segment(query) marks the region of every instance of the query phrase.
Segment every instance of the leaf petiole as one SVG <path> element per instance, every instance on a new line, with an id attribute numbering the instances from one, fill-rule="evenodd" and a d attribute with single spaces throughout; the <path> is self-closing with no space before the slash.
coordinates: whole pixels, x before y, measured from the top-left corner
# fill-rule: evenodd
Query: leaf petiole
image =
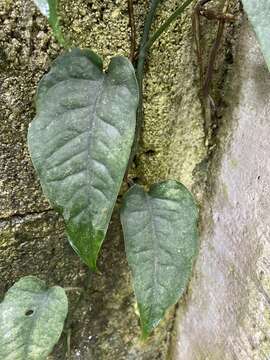
<path id="1" fill-rule="evenodd" d="M 145 45 L 145 47 L 148 51 L 151 48 L 154 43 L 163 33 L 167 31 L 170 26 L 184 11 L 193 1 L 194 0 L 186 0 L 181 6 L 177 8 L 171 16 L 158 28 L 154 34 L 150 37 Z"/>
<path id="2" fill-rule="evenodd" d="M 43 15 L 47 17 L 48 19 L 49 25 L 51 26 L 54 37 L 55 37 L 59 44 L 65 48 L 69 48 L 70 46 L 69 42 L 66 40 L 62 32 L 60 24 L 60 20 L 59 20 L 57 8 L 58 8 L 58 0 L 34 0 L 34 2 Z"/>
<path id="3" fill-rule="evenodd" d="M 130 156 L 128 166 L 127 168 L 129 168 L 137 151 L 140 135 L 141 130 L 143 123 L 143 85 L 144 71 L 144 67 L 148 52 L 145 46 L 148 40 L 152 25 L 156 14 L 157 8 L 161 0 L 152 0 L 150 7 L 145 19 L 143 34 L 140 42 L 136 74 L 138 84 L 139 94 L 139 102 L 137 112 L 136 126 L 134 139 Z"/>
<path id="4" fill-rule="evenodd" d="M 146 16 L 144 28 L 142 37 L 139 48 L 138 60 L 137 64 L 137 68 L 136 72 L 139 90 L 139 103 L 137 113 L 136 129 L 135 134 L 134 140 L 130 157 L 128 167 L 129 168 L 137 151 L 140 135 L 141 130 L 143 125 L 143 89 L 144 67 L 147 56 L 150 49 L 154 42 L 159 38 L 162 33 L 167 31 L 169 27 L 184 11 L 192 2 L 194 0 L 187 0 L 179 7 L 175 11 L 156 31 L 150 38 L 149 36 L 151 29 L 156 13 L 160 0 L 156 0 L 151 2 L 150 8 Z"/>

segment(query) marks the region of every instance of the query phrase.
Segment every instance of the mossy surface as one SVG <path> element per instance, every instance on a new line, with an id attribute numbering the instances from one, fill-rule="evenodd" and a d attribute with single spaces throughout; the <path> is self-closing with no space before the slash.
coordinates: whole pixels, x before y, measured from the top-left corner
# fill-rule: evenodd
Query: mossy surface
<path id="1" fill-rule="evenodd" d="M 49 204 L 43 195 L 31 163 L 26 144 L 27 128 L 35 113 L 34 96 L 38 82 L 54 58 L 62 51 L 52 37 L 46 21 L 34 6 L 31 0 L 6 1 L 0 3 L 0 78 L 2 87 L 0 96 L 1 112 L 0 152 L 1 156 L 0 171 L 1 176 L 0 183 L 1 200 L 0 205 L 1 231 L 0 240 L 1 296 L 19 277 L 29 274 L 38 276 L 51 284 L 66 286 L 85 286 L 86 270 L 67 242 L 62 221 L 50 208 Z M 198 95 L 199 91 L 198 69 L 194 53 L 191 26 L 191 10 L 180 19 L 154 45 L 147 63 L 144 88 L 145 120 L 139 152 L 136 161 L 130 172 L 130 176 L 147 185 L 169 178 L 181 181 L 191 189 L 194 183 L 193 172 L 196 168 L 196 181 L 206 178 L 200 175 L 208 151 L 204 144 L 204 124 Z M 72 359 L 125 360 L 145 360 L 166 359 L 174 313 L 173 308 L 148 343 L 142 345 L 139 340 L 139 324 L 135 309 L 135 301 L 125 258 L 121 231 L 116 211 L 101 253 L 99 267 L 102 273 L 94 275 L 79 309 L 74 313 L 78 296 L 77 292 L 69 294 L 72 319 L 72 334 L 71 341 Z M 127 2 L 122 0 L 62 0 L 60 5 L 63 30 L 74 46 L 88 47 L 97 52 L 104 59 L 105 67 L 113 55 L 130 55 L 130 34 Z M 141 33 L 145 14 L 149 1 L 134 1 L 137 36 Z M 163 1 L 158 11 L 156 25 L 164 21 L 179 4 L 177 0 Z M 50 359 L 65 359 L 65 333 Z M 212 39 L 216 28 L 206 25 L 206 43 Z M 222 66 L 217 78 L 223 74 Z"/>
<path id="2" fill-rule="evenodd" d="M 241 29 L 239 41 L 234 59 L 234 68 L 227 79 L 225 95 L 223 100 L 226 105 L 216 139 L 218 145 L 209 167 L 208 190 L 201 214 L 203 219 L 201 230 L 202 245 L 186 302 L 178 313 L 178 336 L 174 356 L 179 360 L 209 359 L 240 360 L 262 360 L 269 357 L 269 293 L 270 289 L 269 254 L 269 187 L 268 183 L 269 163 L 269 124 L 267 116 L 269 109 L 270 76 L 261 54 L 254 35 L 246 20 Z"/>
<path id="3" fill-rule="evenodd" d="M 0 234 L 0 268 L 1 272 L 0 293 L 0 299 L 14 281 L 25 275 L 34 275 L 44 280 L 50 285 L 58 284 L 64 287 L 81 287 L 84 294 L 83 299 L 77 307 L 80 291 L 74 291 L 68 292 L 71 323 L 71 332 L 72 358 L 77 359 L 165 359 L 167 345 L 164 336 L 170 332 L 170 320 L 174 312 L 169 313 L 156 335 L 145 344 L 140 343 L 140 330 L 138 324 L 138 318 L 135 311 L 135 303 L 124 253 L 123 242 L 117 213 L 115 213 L 98 265 L 100 272 L 89 276 L 87 268 L 82 263 L 70 246 L 64 234 L 63 221 L 52 211 L 33 216 L 15 217 L 9 221 L 2 222 Z M 65 359 L 67 334 L 64 332 L 60 341 L 50 359 Z"/>

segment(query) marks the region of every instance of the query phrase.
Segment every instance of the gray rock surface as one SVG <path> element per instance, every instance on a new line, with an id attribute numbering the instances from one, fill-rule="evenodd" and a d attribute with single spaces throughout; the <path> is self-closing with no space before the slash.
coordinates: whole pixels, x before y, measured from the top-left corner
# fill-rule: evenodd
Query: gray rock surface
<path id="1" fill-rule="evenodd" d="M 201 214 L 201 249 L 188 296 L 178 315 L 177 326 L 177 340 L 174 357 L 178 360 L 265 360 L 270 358 L 270 248 L 269 244 L 270 234 L 270 119 L 270 76 L 252 31 L 246 23 L 242 30 L 233 75 L 229 82 L 226 99 L 228 107 L 223 119 L 218 137 L 218 148 L 213 159 L 209 177 L 208 197 Z"/>

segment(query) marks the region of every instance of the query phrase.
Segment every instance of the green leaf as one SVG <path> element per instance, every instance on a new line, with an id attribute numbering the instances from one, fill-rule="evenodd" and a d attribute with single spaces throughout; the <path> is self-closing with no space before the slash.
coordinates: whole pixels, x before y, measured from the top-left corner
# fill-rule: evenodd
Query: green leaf
<path id="1" fill-rule="evenodd" d="M 127 58 L 114 56 L 105 75 L 102 70 L 102 61 L 97 55 L 88 50 L 75 49 L 59 57 L 53 65 L 49 73 L 41 80 L 37 95 L 37 115 L 29 127 L 28 138 L 28 143 L 33 163 L 40 178 L 43 189 L 52 204 L 64 217 L 70 242 L 75 250 L 92 270 L 96 270 L 96 260 L 107 229 L 126 168 L 134 136 L 138 98 L 137 83 L 133 67 Z"/>
<path id="2" fill-rule="evenodd" d="M 270 70 L 270 38 L 269 34 L 270 28 L 270 0 L 242 0 L 244 8 L 247 13 L 248 17 L 252 24 L 256 34 L 259 42 L 269 70 Z"/>
<path id="3" fill-rule="evenodd" d="M 55 286 L 51 288 L 47 288 L 44 282 L 33 276 L 28 276 L 21 279 L 8 290 L 3 301 L 0 305 L 0 360 L 42 360 L 47 358 L 48 354 L 52 351 L 53 347 L 58 341 L 61 334 L 68 309 L 68 302 L 65 292 L 61 287 Z"/>
<path id="4" fill-rule="evenodd" d="M 147 337 L 163 317 L 167 308 L 176 303 L 185 290 L 192 272 L 193 261 L 196 255 L 198 245 L 197 224 L 198 212 L 192 196 L 183 185 L 175 181 L 166 181 L 152 186 L 148 194 L 142 187 L 135 185 L 125 195 L 123 207 L 121 213 L 121 220 L 123 228 L 127 258 L 133 277 L 134 288 L 140 314 L 143 339 Z"/>
<path id="5" fill-rule="evenodd" d="M 57 0 L 34 0 L 34 2 L 42 14 L 48 18 L 48 21 L 53 31 L 53 33 L 59 44 L 65 47 L 68 46 L 68 45 L 62 33 L 58 16 L 57 14 L 58 2 Z"/>

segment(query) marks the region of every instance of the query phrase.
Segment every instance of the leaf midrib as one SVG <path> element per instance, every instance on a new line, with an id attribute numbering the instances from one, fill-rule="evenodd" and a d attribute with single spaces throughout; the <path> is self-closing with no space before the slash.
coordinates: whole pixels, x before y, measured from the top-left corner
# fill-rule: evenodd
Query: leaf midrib
<path id="1" fill-rule="evenodd" d="M 91 197 L 90 190 L 91 186 L 93 186 L 92 181 L 93 183 L 93 170 L 91 176 L 90 173 L 90 164 L 92 164 L 92 169 L 93 167 L 93 160 L 91 157 L 91 152 L 93 143 L 94 142 L 89 140 L 93 138 L 93 132 L 95 131 L 97 120 L 97 114 L 96 110 L 98 102 L 99 102 L 103 87 L 103 85 L 105 80 L 105 76 L 103 73 L 103 77 L 99 87 L 95 103 L 94 104 L 93 122 L 91 122 L 91 118 L 89 115 L 89 129 L 88 127 L 89 135 L 87 141 L 87 166 L 88 164 L 87 171 L 88 185 L 89 185 L 87 189 L 88 197 L 88 204 Z"/>
<path id="2" fill-rule="evenodd" d="M 154 286 L 152 289 L 152 297 L 153 301 L 151 302 L 150 311 L 151 319 L 153 314 L 153 309 L 156 305 L 157 304 L 156 299 L 156 295 L 158 284 L 157 277 L 158 279 L 158 265 L 159 261 L 158 252 L 159 254 L 157 243 L 158 238 L 156 230 L 155 223 L 151 201 L 151 196 L 146 193 L 145 192 L 146 198 L 146 202 L 149 212 L 151 228 L 151 236 L 152 244 L 154 252 L 154 265 L 153 269 L 154 277 Z"/>
<path id="3" fill-rule="evenodd" d="M 87 140 L 86 159 L 86 164 L 87 184 L 86 188 L 87 194 L 87 205 L 88 203 L 87 209 L 91 205 L 90 200 L 92 196 L 91 195 L 91 188 L 93 188 L 93 180 L 94 176 L 93 169 L 94 168 L 93 164 L 93 160 L 91 156 L 92 153 L 93 141 L 95 139 L 94 134 L 96 128 L 97 122 L 97 118 L 98 118 L 96 109 L 97 109 L 98 102 L 99 103 L 103 88 L 103 85 L 105 81 L 105 76 L 106 75 L 102 74 L 102 80 L 101 80 L 97 91 L 97 95 L 93 106 L 93 113 L 91 112 L 89 113 L 88 122 L 87 132 L 88 132 Z M 92 166 L 92 172 L 91 169 L 91 164 Z M 80 211 L 81 215 L 82 211 Z M 92 121 L 90 120 L 93 119 Z M 85 210 L 84 208 L 83 211 Z"/>

